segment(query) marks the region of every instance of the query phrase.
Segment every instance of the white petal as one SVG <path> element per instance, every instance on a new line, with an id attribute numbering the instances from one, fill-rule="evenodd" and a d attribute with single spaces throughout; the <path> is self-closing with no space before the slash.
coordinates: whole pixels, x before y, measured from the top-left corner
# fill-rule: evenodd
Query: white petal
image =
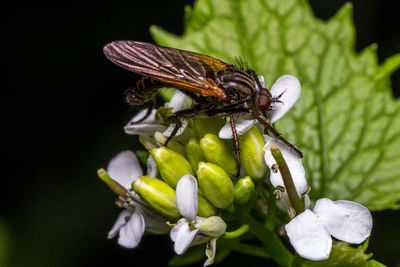
<path id="1" fill-rule="evenodd" d="M 112 159 L 109 163 L 107 167 L 107 171 L 111 178 L 122 186 L 127 189 L 131 188 L 131 184 L 134 180 L 143 175 L 143 173 L 138 160 L 135 154 L 131 151 L 127 150 L 120 153 Z"/>
<path id="2" fill-rule="evenodd" d="M 314 212 L 321 221 L 332 236 L 338 239 L 349 243 L 358 244 L 363 242 L 370 235 L 372 227 L 372 217 L 368 209 L 361 205 L 355 202 L 342 200 L 336 201 L 334 202 L 326 198 L 318 200 L 313 210 Z"/>
<path id="3" fill-rule="evenodd" d="M 257 123 L 257 120 L 249 120 L 238 117 L 235 117 L 235 125 L 237 133 L 239 136 L 243 134 L 255 124 Z M 230 124 L 228 121 L 228 123 L 224 125 L 221 129 L 219 133 L 219 138 L 224 139 L 231 139 L 233 138 L 232 129 Z"/>
<path id="4" fill-rule="evenodd" d="M 265 84 L 264 77 L 261 75 L 259 75 L 258 78 L 262 87 L 265 88 Z M 255 87 L 256 91 L 260 91 L 260 89 L 257 83 L 255 81 Z"/>
<path id="5" fill-rule="evenodd" d="M 287 145 L 280 141 L 267 135 L 264 135 L 264 139 L 266 143 L 264 147 L 265 155 L 265 159 L 266 163 L 270 169 L 276 162 L 270 150 L 271 145 L 275 145 L 279 148 L 286 163 L 288 167 L 297 191 L 299 198 L 307 189 L 307 181 L 305 176 L 305 172 L 304 168 L 302 164 L 302 160 L 299 156 L 295 151 L 290 149 Z M 280 186 L 284 186 L 283 180 L 281 175 L 279 171 L 275 173 L 271 169 L 270 178 L 271 184 L 275 187 Z"/>
<path id="6" fill-rule="evenodd" d="M 271 105 L 271 110 L 267 112 L 268 116 L 272 123 L 280 119 L 286 112 L 292 108 L 292 107 L 297 101 L 300 96 L 301 91 L 301 87 L 299 82 L 297 78 L 293 76 L 289 75 L 284 75 L 278 79 L 272 87 L 270 91 L 273 97 L 277 97 L 281 96 L 278 100 L 282 102 L 273 102 Z"/>
<path id="7" fill-rule="evenodd" d="M 131 123 L 137 121 L 144 117 L 147 111 L 145 108 L 144 110 L 142 110 L 130 120 L 131 121 L 124 126 L 125 133 L 133 135 L 152 135 L 157 131 L 164 131 L 167 127 L 161 124 L 160 123 L 160 122 L 155 119 L 156 109 L 153 109 L 152 112 L 146 119 L 139 123 Z"/>
<path id="8" fill-rule="evenodd" d="M 152 233 L 155 234 L 163 234 L 168 233 L 170 229 L 168 225 L 166 224 L 166 220 L 161 216 L 154 212 L 148 208 L 140 207 L 142 206 L 138 205 L 136 207 L 137 211 L 141 213 L 144 219 L 145 223 L 145 228 L 146 232 Z"/>
<path id="9" fill-rule="evenodd" d="M 172 107 L 172 111 L 175 112 L 179 111 L 187 107 L 188 105 L 187 101 L 185 101 L 189 98 L 184 94 L 178 91 L 177 91 L 170 100 L 167 105 L 168 107 Z"/>
<path id="10" fill-rule="evenodd" d="M 168 128 L 164 125 L 160 124 L 156 124 L 140 123 L 141 124 L 132 125 L 128 125 L 124 126 L 124 130 L 126 134 L 135 135 L 149 135 L 149 136 L 153 135 L 156 131 L 160 131 L 161 132 L 166 130 L 164 129 Z"/>
<path id="11" fill-rule="evenodd" d="M 178 209 L 181 215 L 190 220 L 195 220 L 197 215 L 198 205 L 198 187 L 196 178 L 189 174 L 187 174 L 180 178 L 177 184 L 176 189 L 176 201 Z"/>
<path id="12" fill-rule="evenodd" d="M 177 134 L 176 132 L 175 136 L 179 136 L 180 135 L 184 132 L 187 127 L 189 120 L 184 118 L 180 118 L 181 126 L 177 131 Z M 165 137 L 169 137 L 172 133 L 176 126 L 176 124 L 175 123 L 171 123 L 168 127 L 163 133 L 163 134 Z"/>
<path id="13" fill-rule="evenodd" d="M 332 240 L 330 235 L 327 231 L 324 226 L 310 210 L 306 210 L 294 218 L 284 227 L 290 240 L 290 242 L 293 246 L 298 254 L 302 257 L 311 260 L 323 260 L 328 258 L 331 250 L 332 244 Z"/>
<path id="14" fill-rule="evenodd" d="M 205 253 L 207 257 L 207 259 L 203 266 L 207 266 L 211 265 L 214 261 L 215 256 L 216 252 L 216 244 L 217 238 L 215 238 L 211 240 L 207 245 Z"/>
<path id="15" fill-rule="evenodd" d="M 177 234 L 178 236 L 178 231 L 179 233 L 181 226 L 182 228 L 184 224 L 188 224 L 189 222 L 186 218 L 182 218 L 177 222 L 175 227 L 171 229 L 170 234 L 170 236 L 171 240 L 175 242 L 176 238 Z"/>
<path id="16" fill-rule="evenodd" d="M 198 229 L 190 230 L 189 225 L 188 223 L 184 223 L 179 227 L 179 231 L 177 231 L 175 239 L 174 248 L 175 252 L 179 255 L 182 254 L 188 249 L 192 242 L 195 236 L 199 230 Z"/>
<path id="17" fill-rule="evenodd" d="M 126 218 L 131 216 L 132 215 L 132 211 L 126 209 L 122 211 L 115 222 L 112 228 L 109 232 L 107 237 L 110 239 L 116 236 L 119 231 L 123 225 L 124 226 L 126 223 Z"/>
<path id="18" fill-rule="evenodd" d="M 151 177 L 156 177 L 157 175 L 157 166 L 155 161 L 151 155 L 149 155 L 149 156 L 146 163 L 147 163 L 147 167 L 146 176 Z"/>
<path id="19" fill-rule="evenodd" d="M 125 226 L 121 227 L 120 231 L 119 232 L 119 237 L 118 241 L 119 245 L 120 245 L 126 248 L 132 248 L 136 247 L 139 243 L 144 232 L 145 228 L 145 223 L 143 217 L 140 213 L 136 212 L 132 214 L 132 215 L 128 222 L 127 222 Z"/>

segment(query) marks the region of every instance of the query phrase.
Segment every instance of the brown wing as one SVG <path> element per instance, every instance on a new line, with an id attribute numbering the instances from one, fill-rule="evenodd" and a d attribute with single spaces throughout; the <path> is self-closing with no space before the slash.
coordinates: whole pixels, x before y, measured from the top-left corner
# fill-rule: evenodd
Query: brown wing
<path id="1" fill-rule="evenodd" d="M 218 87 L 214 81 L 215 71 L 222 70 L 226 68 L 228 64 L 208 56 L 192 52 L 171 48 L 163 47 L 148 43 L 133 41 L 115 41 L 104 46 L 104 53 L 108 59 L 117 65 L 128 70 L 174 86 L 180 89 L 186 90 L 206 96 L 216 97 L 218 99 L 224 99 L 227 97 L 224 91 Z"/>

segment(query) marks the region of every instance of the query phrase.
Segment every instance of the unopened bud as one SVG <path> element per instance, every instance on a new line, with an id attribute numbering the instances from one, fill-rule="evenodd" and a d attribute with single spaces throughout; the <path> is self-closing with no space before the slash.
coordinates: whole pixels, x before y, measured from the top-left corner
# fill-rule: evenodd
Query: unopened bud
<path id="1" fill-rule="evenodd" d="M 221 128 L 225 125 L 225 121 L 223 119 L 219 118 L 196 118 L 191 121 L 191 126 L 194 131 L 199 139 L 203 138 L 207 133 L 218 135 L 219 132 Z"/>
<path id="2" fill-rule="evenodd" d="M 132 183 L 133 190 L 153 208 L 160 213 L 168 217 L 175 218 L 179 218 L 180 214 L 176 205 L 175 190 L 165 183 L 159 179 L 151 177 L 141 176 Z"/>
<path id="3" fill-rule="evenodd" d="M 200 141 L 200 147 L 205 158 L 207 162 L 210 162 L 216 164 L 224 169 L 227 173 L 231 175 L 235 175 L 237 171 L 237 163 L 235 158 L 233 154 L 233 147 L 228 143 L 231 141 L 220 139 L 217 135 L 211 134 L 206 134 Z"/>
<path id="4" fill-rule="evenodd" d="M 201 162 L 199 164 L 199 168 L 197 172 L 197 177 L 199 185 L 199 189 L 202 195 L 212 203 L 215 207 L 220 208 L 228 208 L 232 203 L 234 199 L 234 187 L 229 175 L 220 167 L 214 164 Z"/>
<path id="5" fill-rule="evenodd" d="M 157 165 L 158 170 L 162 179 L 169 185 L 175 188 L 180 178 L 185 175 L 188 174 L 194 175 L 190 163 L 180 154 L 163 146 L 158 148 L 152 149 L 150 152 Z"/>
<path id="6" fill-rule="evenodd" d="M 208 218 L 207 218 L 196 225 L 196 229 L 197 227 L 202 233 L 203 234 L 210 237 L 218 237 L 224 234 L 226 230 L 227 226 L 223 219 L 221 217 L 217 216 L 213 216 Z"/>
<path id="7" fill-rule="evenodd" d="M 167 146 L 171 149 L 177 152 L 182 155 L 184 155 L 184 146 L 180 143 L 176 141 L 172 140 L 170 140 Z M 161 132 L 156 132 L 154 135 L 155 140 L 159 143 L 159 144 L 164 145 L 168 138 L 169 137 L 164 136 Z"/>
<path id="8" fill-rule="evenodd" d="M 255 187 L 253 182 L 249 175 L 248 176 L 243 178 L 239 179 L 235 186 L 235 202 L 240 205 L 247 203 L 253 194 L 255 190 Z"/>
<path id="9" fill-rule="evenodd" d="M 201 150 L 200 145 L 198 141 L 195 137 L 191 137 L 185 147 L 185 152 L 186 156 L 190 163 L 192 167 L 192 169 L 195 173 L 197 171 L 199 162 L 204 162 L 205 160 Z"/>
<path id="10" fill-rule="evenodd" d="M 199 195 L 198 196 L 198 216 L 207 218 L 216 214 L 216 208 L 207 200 L 203 197 Z"/>
<path id="11" fill-rule="evenodd" d="M 240 150 L 240 157 L 242 165 L 248 175 L 254 179 L 259 180 L 264 179 L 268 169 L 264 157 L 264 153 L 265 153 L 263 149 L 265 144 L 263 137 L 256 126 L 254 126 L 247 131 L 243 135 L 239 136 Z"/>

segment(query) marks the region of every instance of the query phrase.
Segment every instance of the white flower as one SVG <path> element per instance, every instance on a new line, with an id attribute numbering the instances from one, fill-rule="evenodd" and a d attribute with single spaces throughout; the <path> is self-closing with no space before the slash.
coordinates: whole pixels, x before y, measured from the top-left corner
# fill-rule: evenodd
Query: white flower
<path id="1" fill-rule="evenodd" d="M 148 117 L 144 120 L 138 123 L 134 123 L 144 117 L 148 109 L 144 109 L 134 116 L 124 127 L 125 133 L 132 135 L 144 135 L 151 136 L 158 132 L 163 132 L 164 136 L 169 136 L 176 125 L 173 123 L 168 127 L 160 123 L 155 117 L 157 110 L 153 109 Z M 172 108 L 172 111 L 175 112 L 181 110 L 185 107 L 186 103 L 187 96 L 180 92 L 176 92 L 169 102 L 165 104 L 165 108 Z M 182 126 L 178 131 L 176 135 L 179 136 L 185 129 L 188 123 L 188 120 L 181 120 Z"/>
<path id="2" fill-rule="evenodd" d="M 271 110 L 267 111 L 267 117 L 269 117 L 271 124 L 275 122 L 281 118 L 286 112 L 290 110 L 297 101 L 300 96 L 301 88 L 300 84 L 297 78 L 293 76 L 289 75 L 284 75 L 277 80 L 271 88 L 270 92 L 273 98 L 277 98 L 279 97 L 278 101 L 271 103 Z M 255 124 L 257 123 L 257 120 L 252 118 L 251 116 L 238 116 L 235 120 L 236 130 L 238 135 L 242 135 Z M 222 139 L 232 139 L 233 137 L 231 127 L 229 122 L 219 131 L 219 137 Z M 258 78 L 262 86 L 265 87 L 264 80 L 263 76 L 259 76 Z M 257 91 L 261 90 L 255 82 L 255 87 Z"/>
<path id="3" fill-rule="evenodd" d="M 275 187 L 280 186 L 284 187 L 282 177 L 279 171 L 278 172 L 274 171 L 273 167 L 276 163 L 270 149 L 272 145 L 277 146 L 281 152 L 284 159 L 288 167 L 297 192 L 300 198 L 307 189 L 307 181 L 305 176 L 305 172 L 304 168 L 302 164 L 302 160 L 296 151 L 293 150 L 285 144 L 280 140 L 274 138 L 267 135 L 263 135 L 265 141 L 264 152 L 265 162 L 271 171 L 270 176 L 270 180 L 271 184 Z"/>
<path id="4" fill-rule="evenodd" d="M 114 237 L 119 233 L 118 244 L 127 248 L 133 248 L 138 245 L 145 230 L 157 234 L 166 233 L 168 229 L 164 219 L 159 215 L 150 210 L 137 194 L 130 190 L 131 197 L 136 201 L 132 201 L 128 204 L 125 204 L 125 209 L 121 212 L 108 235 L 109 240 Z M 129 191 L 132 182 L 144 174 L 134 153 L 130 151 L 123 151 L 113 158 L 108 165 L 107 170 L 108 173 L 111 178 Z M 154 160 L 149 156 L 147 163 L 147 174 L 150 176 L 155 176 L 157 172 L 156 166 Z"/>
<path id="5" fill-rule="evenodd" d="M 176 200 L 178 209 L 180 213 L 184 218 L 180 219 L 174 228 L 170 231 L 170 236 L 174 243 L 174 249 L 177 254 L 183 254 L 188 249 L 190 245 L 199 244 L 209 242 L 206 251 L 207 260 L 204 264 L 205 267 L 213 263 L 216 250 L 216 240 L 226 231 L 226 224 L 220 217 L 214 216 L 207 218 L 199 217 L 197 216 L 198 206 L 198 190 L 197 181 L 195 177 L 191 175 L 184 175 L 179 181 L 176 188 Z"/>
<path id="6" fill-rule="evenodd" d="M 313 210 L 306 210 L 291 220 L 285 227 L 289 239 L 296 251 L 301 257 L 311 260 L 323 260 L 329 258 L 332 245 L 332 240 L 331 236 L 339 240 L 354 244 L 360 244 L 370 235 L 372 227 L 372 217 L 368 209 L 358 203 L 344 200 L 334 201 L 324 198 L 318 200 Z"/>
<path id="7" fill-rule="evenodd" d="M 307 193 L 309 189 L 306 177 L 304 168 L 302 164 L 302 160 L 296 151 L 293 150 L 285 144 L 280 140 L 267 135 L 263 135 L 265 141 L 264 152 L 265 161 L 270 170 L 270 180 L 271 184 L 275 187 L 284 187 L 284 183 L 280 172 L 273 169 L 273 167 L 276 163 L 270 149 L 272 145 L 277 146 L 281 152 L 284 159 L 288 167 L 290 173 L 298 195 L 300 199 L 304 198 L 304 204 L 305 208 L 309 208 L 310 200 Z M 280 208 L 284 210 L 288 210 L 291 205 L 286 190 L 282 195 L 280 201 L 277 203 Z"/>

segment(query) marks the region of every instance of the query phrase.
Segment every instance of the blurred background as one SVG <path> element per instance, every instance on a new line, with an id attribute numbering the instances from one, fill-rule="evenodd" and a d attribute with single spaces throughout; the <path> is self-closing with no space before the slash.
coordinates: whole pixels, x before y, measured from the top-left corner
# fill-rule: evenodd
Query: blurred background
<path id="1" fill-rule="evenodd" d="M 115 66 L 106 59 L 102 52 L 103 45 L 113 40 L 126 39 L 152 42 L 148 27 L 154 24 L 179 35 L 183 33 L 183 11 L 185 5 L 192 5 L 193 1 L 132 1 L 121 2 L 88 1 L 84 3 L 64 1 L 22 3 L 13 1 L 3 10 L 1 18 L 2 29 L 3 97 L 2 113 L 6 121 L 3 156 L 4 156 L 0 199 L 0 266 L 165 266 L 169 258 L 175 254 L 168 236 L 145 236 L 138 248 L 131 250 L 120 248 L 115 240 L 107 240 L 106 236 L 120 211 L 114 204 L 115 196 L 97 177 L 96 170 L 107 165 L 108 161 L 121 150 L 139 148 L 135 138 L 124 134 L 122 127 L 130 118 L 133 113 L 123 100 L 123 90 L 134 84 L 138 77 Z M 397 1 L 358 0 L 353 2 L 355 23 L 357 34 L 357 52 L 373 42 L 378 44 L 379 62 L 400 51 L 400 28 Z M 374 212 L 374 227 L 369 250 L 374 253 L 375 259 L 390 266 L 399 265 L 400 211 Z M 311 0 L 311 5 L 318 18 L 329 19 L 347 1 L 335 0 L 325 1 Z M 219 266 L 231 266 L 245 263 L 249 266 L 267 265 L 264 260 L 233 253 Z M 392 78 L 395 97 L 400 96 L 400 76 L 398 70 Z"/>

